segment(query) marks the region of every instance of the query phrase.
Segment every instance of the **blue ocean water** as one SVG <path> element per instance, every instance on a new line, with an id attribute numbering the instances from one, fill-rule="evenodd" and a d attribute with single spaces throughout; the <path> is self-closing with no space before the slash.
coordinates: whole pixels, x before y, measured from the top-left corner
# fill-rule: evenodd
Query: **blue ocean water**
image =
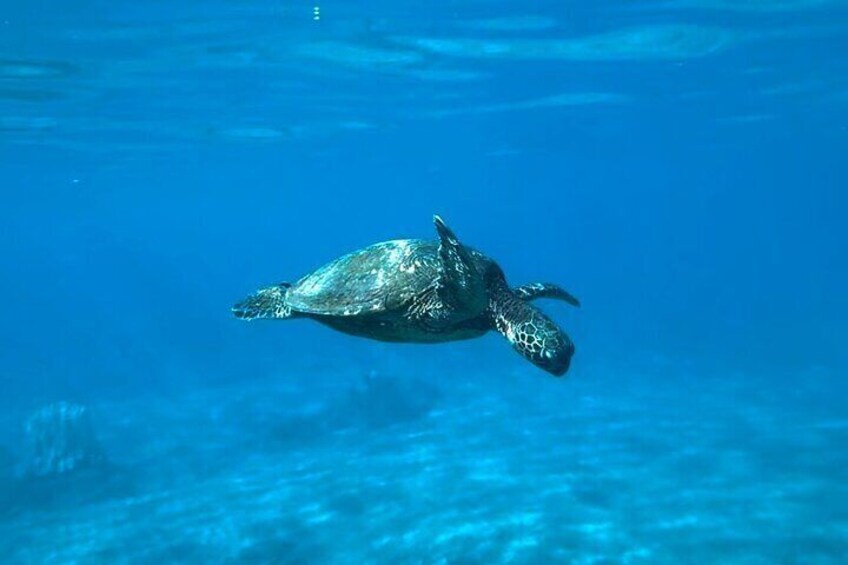
<path id="1" fill-rule="evenodd" d="M 848 4 L 839 0 L 452 1 L 174 2 L 0 0 L 0 297 L 0 563 L 844 563 L 848 552 L 848 388 L 847 384 L 848 289 Z M 475 340 L 433 345 L 384 343 L 346 336 L 308 320 L 241 322 L 229 307 L 259 287 L 297 279 L 338 256 L 381 240 L 434 237 L 433 213 L 446 219 L 461 241 L 495 258 L 512 284 L 554 281 L 581 298 L 579 310 L 552 299 L 536 303 L 574 339 L 577 351 L 567 376 L 555 379 L 522 359 L 494 332 Z"/>

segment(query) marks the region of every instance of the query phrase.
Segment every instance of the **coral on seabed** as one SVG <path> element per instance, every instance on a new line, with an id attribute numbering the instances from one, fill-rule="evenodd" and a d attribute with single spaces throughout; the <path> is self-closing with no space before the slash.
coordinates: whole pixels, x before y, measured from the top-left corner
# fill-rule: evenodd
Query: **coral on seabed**
<path id="1" fill-rule="evenodd" d="M 25 476 L 46 477 L 53 477 L 67 474 L 103 461 L 102 451 L 96 439 L 87 409 L 83 406 L 64 402 L 58 402 L 39 409 L 30 416 L 25 425 L 26 455 L 22 471 Z"/>

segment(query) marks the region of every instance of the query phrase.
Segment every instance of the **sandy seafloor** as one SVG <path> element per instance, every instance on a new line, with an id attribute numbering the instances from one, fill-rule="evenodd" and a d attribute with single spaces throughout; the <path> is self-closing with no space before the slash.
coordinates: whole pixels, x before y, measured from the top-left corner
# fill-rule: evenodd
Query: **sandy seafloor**
<path id="1" fill-rule="evenodd" d="M 693 363 L 679 367 L 660 360 L 639 367 L 585 366 L 576 377 L 559 381 L 527 369 L 430 374 L 409 368 L 382 372 L 368 385 L 360 372 L 318 378 L 306 371 L 229 386 L 181 391 L 89 405 L 110 464 L 59 480 L 5 479 L 0 527 L 0 550 L 4 563 L 230 563 L 840 563 L 848 552 L 848 489 L 844 472 L 848 462 L 848 424 L 839 399 L 820 393 L 838 376 L 821 367 L 799 373 L 791 386 L 773 386 L 769 375 L 702 374 Z M 24 415 L 6 411 L 3 430 L 10 433 Z"/>

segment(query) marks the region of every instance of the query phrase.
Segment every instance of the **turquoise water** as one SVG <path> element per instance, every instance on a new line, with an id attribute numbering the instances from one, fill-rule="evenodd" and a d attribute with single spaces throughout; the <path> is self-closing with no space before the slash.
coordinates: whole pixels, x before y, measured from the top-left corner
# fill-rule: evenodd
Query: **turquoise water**
<path id="1" fill-rule="evenodd" d="M 848 213 L 848 4 L 839 0 L 666 0 L 651 2 L 316 2 L 0 2 L 0 296 L 0 562 L 18 563 L 843 563 L 848 552 L 848 389 L 846 384 Z M 512 285 L 554 281 L 580 298 L 580 309 L 552 299 L 535 302 L 575 341 L 576 354 L 565 378 L 554 378 L 522 359 L 494 331 L 479 339 L 434 345 L 382 343 L 344 335 L 308 320 L 242 322 L 229 307 L 257 288 L 299 278 L 330 260 L 371 243 L 398 238 L 435 238 L 431 215 L 442 215 L 461 240 L 497 260 Z"/>

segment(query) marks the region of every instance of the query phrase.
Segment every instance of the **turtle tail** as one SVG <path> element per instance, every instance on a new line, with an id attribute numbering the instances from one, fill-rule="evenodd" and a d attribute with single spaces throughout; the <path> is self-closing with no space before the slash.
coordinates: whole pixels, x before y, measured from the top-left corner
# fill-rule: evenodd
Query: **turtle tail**
<path id="1" fill-rule="evenodd" d="M 285 319 L 293 316 L 293 312 L 286 299 L 291 284 L 283 283 L 278 285 L 261 289 L 232 307 L 232 313 L 237 318 L 246 320 L 261 319 Z"/>

